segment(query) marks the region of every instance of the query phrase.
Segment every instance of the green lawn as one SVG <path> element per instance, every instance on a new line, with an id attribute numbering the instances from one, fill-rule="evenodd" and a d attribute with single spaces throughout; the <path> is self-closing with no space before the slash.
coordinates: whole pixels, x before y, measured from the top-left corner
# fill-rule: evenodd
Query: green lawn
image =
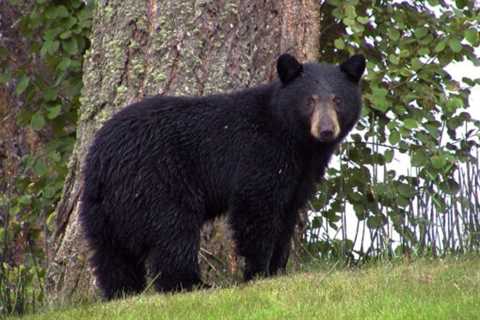
<path id="1" fill-rule="evenodd" d="M 480 319 L 480 257 L 428 261 L 423 260 L 412 263 L 393 264 L 389 263 L 375 265 L 355 270 L 336 270 L 301 273 L 226 289 L 215 289 L 175 295 L 150 294 L 119 301 L 86 305 L 28 316 L 24 319 L 203 319 L 378 319 Z"/>

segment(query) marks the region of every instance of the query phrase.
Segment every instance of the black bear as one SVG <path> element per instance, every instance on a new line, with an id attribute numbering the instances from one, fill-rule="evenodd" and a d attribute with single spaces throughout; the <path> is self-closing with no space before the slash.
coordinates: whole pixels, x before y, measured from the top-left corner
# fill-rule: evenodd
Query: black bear
<path id="1" fill-rule="evenodd" d="M 238 253 L 245 258 L 244 279 L 249 280 L 257 276 L 269 276 L 284 270 L 288 259 L 290 242 L 300 209 L 313 194 L 336 147 L 354 126 L 361 111 L 360 80 L 366 66 L 363 55 L 354 55 L 340 65 L 309 63 L 301 64 L 292 55 L 282 54 L 277 61 L 278 81 L 231 93 L 197 97 L 179 97 L 155 96 L 126 107 L 107 121 L 97 133 L 87 155 L 83 171 L 84 188 L 81 200 L 80 219 L 87 240 L 93 252 L 90 260 L 99 286 L 105 298 L 109 299 L 142 291 L 146 284 L 146 264 L 154 277 L 156 290 L 163 292 L 202 286 L 198 262 L 200 232 L 203 224 L 226 212 Z"/>

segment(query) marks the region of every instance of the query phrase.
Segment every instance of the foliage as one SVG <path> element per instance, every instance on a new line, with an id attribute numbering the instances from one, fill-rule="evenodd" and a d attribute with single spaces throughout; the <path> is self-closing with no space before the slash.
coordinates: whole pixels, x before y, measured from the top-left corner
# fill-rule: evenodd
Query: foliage
<path id="1" fill-rule="evenodd" d="M 39 301 L 43 301 L 43 288 L 40 286 L 31 285 L 36 277 L 34 268 L 29 268 L 22 265 L 18 266 L 12 266 L 4 262 L 0 267 L 1 276 L 0 277 L 0 315 L 9 314 L 21 314 L 28 310 L 34 313 L 39 306 Z"/>
<path id="2" fill-rule="evenodd" d="M 357 130 L 340 153 L 341 165 L 328 171 L 328 179 L 321 187 L 318 198 L 313 204 L 315 210 L 322 210 L 322 214 L 312 221 L 311 228 L 328 227 L 338 229 L 339 223 L 345 229 L 345 213 L 352 207 L 360 224 L 369 228 L 372 245 L 367 249 L 357 251 L 362 256 L 373 254 L 372 249 L 383 248 L 393 255 L 391 227 L 400 237 L 401 246 L 398 250 L 430 250 L 433 255 L 441 248 L 454 251 L 464 249 L 464 243 L 479 249 L 478 238 L 463 242 L 461 229 L 472 233 L 480 231 L 479 224 L 468 225 L 461 214 L 469 215 L 467 211 L 475 203 L 474 187 L 479 184 L 478 176 L 471 176 L 462 186 L 459 179 L 467 166 L 473 164 L 478 169 L 478 159 L 474 158 L 472 151 L 478 150 L 480 122 L 473 120 L 468 112 L 469 87 L 480 84 L 480 79 L 463 78 L 461 82 L 454 81 L 444 68 L 451 63 L 466 59 L 478 66 L 480 62 L 473 49 L 480 45 L 480 10 L 473 2 L 456 1 L 456 7 L 437 0 L 407 2 L 373 1 L 361 0 L 347 1 L 329 0 L 322 7 L 321 60 L 340 61 L 350 54 L 360 52 L 366 55 L 368 74 L 364 82 L 365 109 Z M 309 240 L 316 250 L 328 254 L 336 254 L 335 243 L 320 239 L 318 233 L 311 233 Z M 440 229 L 446 233 L 438 237 L 435 223 L 445 223 L 445 219 L 452 219 L 450 228 Z M 347 238 L 345 230 L 339 230 L 345 242 L 342 250 L 351 253 L 354 246 Z M 478 216 L 478 209 L 473 208 L 472 215 Z"/>
<path id="3" fill-rule="evenodd" d="M 0 261 L 4 263 L 0 277 L 2 289 L 18 290 L 17 286 L 12 286 L 12 281 L 33 282 L 33 277 L 24 277 L 23 273 L 30 273 L 29 268 L 34 268 L 39 282 L 43 278 L 46 259 L 41 259 L 42 264 L 35 265 L 33 260 L 42 258 L 47 249 L 48 221 L 60 196 L 67 169 L 67 161 L 72 150 L 74 141 L 79 97 L 82 86 L 82 64 L 83 54 L 88 47 L 92 8 L 80 0 L 52 1 L 38 0 L 34 3 L 27 5 L 11 0 L 11 5 L 24 14 L 15 27 L 20 33 L 22 44 L 11 48 L 0 48 L 0 64 L 5 67 L 0 72 L 0 84 L 15 86 L 15 93 L 22 101 L 22 107 L 17 116 L 17 123 L 36 132 L 44 144 L 37 152 L 25 155 L 22 159 L 22 173 L 15 178 L 15 196 L 4 199 L 3 207 L 7 208 L 6 216 L 1 220 L 5 223 L 0 227 L 0 243 L 4 249 Z M 24 261 L 10 258 L 13 250 L 19 250 L 8 246 L 21 237 L 24 243 Z M 18 59 L 15 50 L 23 45 L 26 49 L 24 62 Z M 3 299 L 7 292 L 2 292 L 0 302 L 8 304 L 8 300 Z M 7 278 L 7 269 L 14 270 L 11 278 Z M 23 268 L 18 277 L 14 276 L 19 268 Z M 16 305 L 12 311 L 22 312 Z M 0 314 L 11 310 L 7 307 Z M 42 251 L 41 244 L 45 245 Z"/>

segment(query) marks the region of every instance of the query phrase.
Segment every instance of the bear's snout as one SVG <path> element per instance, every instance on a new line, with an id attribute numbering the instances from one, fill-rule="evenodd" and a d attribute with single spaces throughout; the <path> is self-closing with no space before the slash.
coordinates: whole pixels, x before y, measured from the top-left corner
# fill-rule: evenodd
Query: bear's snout
<path id="1" fill-rule="evenodd" d="M 335 109 L 335 103 L 334 101 L 335 97 L 327 97 L 323 98 L 318 96 L 312 96 L 312 102 L 314 102 L 313 109 L 310 120 L 310 132 L 313 137 L 322 142 L 330 142 L 335 140 L 339 136 L 340 130 L 337 113 Z"/>
<path id="2" fill-rule="evenodd" d="M 323 117 L 320 121 L 319 136 L 318 138 L 323 141 L 329 141 L 334 139 L 335 137 L 335 126 L 333 120 L 328 117 Z"/>

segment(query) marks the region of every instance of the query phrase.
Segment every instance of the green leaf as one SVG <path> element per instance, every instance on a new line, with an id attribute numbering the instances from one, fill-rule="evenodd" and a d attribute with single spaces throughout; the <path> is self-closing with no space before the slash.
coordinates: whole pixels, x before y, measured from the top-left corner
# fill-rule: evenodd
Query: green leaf
<path id="1" fill-rule="evenodd" d="M 56 100 L 57 96 L 57 91 L 55 88 L 49 87 L 50 88 L 46 88 L 43 92 L 43 97 L 45 100 L 46 101 L 52 101 Z"/>
<path id="2" fill-rule="evenodd" d="M 365 27 L 361 24 L 356 23 L 351 26 L 353 31 L 358 34 L 360 34 L 364 32 L 365 31 Z"/>
<path id="3" fill-rule="evenodd" d="M 335 47 L 341 50 L 343 50 L 345 48 L 345 44 L 342 38 L 337 38 L 334 42 Z"/>
<path id="4" fill-rule="evenodd" d="M 55 6 L 51 6 L 46 9 L 44 13 L 46 18 L 52 20 L 56 18 L 56 8 Z"/>
<path id="5" fill-rule="evenodd" d="M 48 155 L 49 159 L 55 162 L 60 162 L 61 160 L 61 156 L 59 152 L 57 151 L 50 151 Z"/>
<path id="6" fill-rule="evenodd" d="M 46 41 L 50 40 L 51 41 L 55 40 L 55 38 L 64 30 L 61 28 L 53 28 L 45 30 L 43 37 L 45 40 Z"/>
<path id="7" fill-rule="evenodd" d="M 60 39 L 67 39 L 71 37 L 72 33 L 70 30 L 68 30 L 60 34 Z"/>
<path id="8" fill-rule="evenodd" d="M 402 183 L 398 183 L 396 187 L 399 194 L 400 195 L 403 197 L 408 199 L 409 198 L 413 195 L 413 191 L 410 185 L 408 184 Z"/>
<path id="9" fill-rule="evenodd" d="M 33 168 L 33 170 L 37 176 L 43 176 L 48 172 L 48 168 L 46 164 L 42 161 L 41 160 L 37 160 L 34 165 Z"/>
<path id="10" fill-rule="evenodd" d="M 54 186 L 52 186 L 49 185 L 45 187 L 42 192 L 44 197 L 48 199 L 52 199 L 56 194 L 57 190 Z"/>
<path id="11" fill-rule="evenodd" d="M 328 0 L 328 4 L 332 5 L 337 7 L 341 5 L 342 1 L 340 0 Z"/>
<path id="12" fill-rule="evenodd" d="M 421 59 L 415 58 L 411 60 L 411 64 L 413 69 L 416 70 L 420 70 L 418 69 L 422 68 L 423 64 L 420 60 Z"/>
<path id="13" fill-rule="evenodd" d="M 67 58 L 63 58 L 61 61 L 57 66 L 57 70 L 65 71 L 66 70 L 69 68 L 72 62 L 72 60 L 70 58 L 66 57 Z"/>
<path id="14" fill-rule="evenodd" d="M 479 31 L 473 28 L 471 28 L 464 31 L 464 38 L 473 46 L 477 45 L 479 38 Z"/>
<path id="15" fill-rule="evenodd" d="M 65 51 L 71 55 L 74 55 L 78 53 L 78 46 L 76 40 L 73 38 L 71 38 L 67 40 L 62 42 L 62 47 Z"/>
<path id="16" fill-rule="evenodd" d="M 372 92 L 374 96 L 379 97 L 385 97 L 388 93 L 388 92 L 385 88 L 379 87 L 372 87 Z"/>
<path id="17" fill-rule="evenodd" d="M 56 7 L 56 17 L 59 18 L 64 18 L 70 16 L 70 14 L 68 10 L 65 6 L 61 5 L 60 5 Z"/>
<path id="18" fill-rule="evenodd" d="M 388 163 L 392 161 L 393 159 L 394 153 L 392 149 L 389 149 L 385 151 L 384 156 L 385 162 Z"/>
<path id="19" fill-rule="evenodd" d="M 446 208 L 446 205 L 443 199 L 437 194 L 433 194 L 432 196 L 432 200 L 435 206 L 437 211 L 440 212 L 444 212 Z"/>
<path id="20" fill-rule="evenodd" d="M 442 155 L 437 155 L 439 156 L 433 156 L 431 159 L 432 165 L 436 170 L 441 169 L 445 167 L 447 163 L 447 159 L 446 157 Z"/>
<path id="21" fill-rule="evenodd" d="M 78 19 L 72 16 L 70 16 L 64 19 L 66 21 L 62 24 L 63 30 L 61 31 L 67 30 L 78 34 L 79 33 L 78 30 L 82 31 L 82 27 L 81 29 L 80 26 L 76 26 L 74 29 L 73 27 L 77 24 L 78 20 Z"/>
<path id="22" fill-rule="evenodd" d="M 441 40 L 443 41 L 438 42 L 434 49 L 434 52 L 437 53 L 438 53 L 444 50 L 446 46 L 447 42 L 445 40 Z"/>
<path id="23" fill-rule="evenodd" d="M 344 10 L 345 8 L 345 15 L 350 19 L 354 19 L 357 15 L 356 10 L 354 5 L 346 4 Z"/>
<path id="24" fill-rule="evenodd" d="M 377 97 L 374 102 L 371 106 L 372 108 L 380 111 L 384 113 L 388 110 L 389 106 L 389 105 L 385 97 Z"/>
<path id="25" fill-rule="evenodd" d="M 428 35 L 420 39 L 419 40 L 420 45 L 425 46 L 429 44 L 434 40 L 435 40 L 432 35 L 428 34 Z"/>
<path id="26" fill-rule="evenodd" d="M 343 22 L 345 25 L 350 27 L 356 24 L 356 21 L 354 19 L 346 18 L 342 20 L 344 21 Z"/>
<path id="27" fill-rule="evenodd" d="M 431 135 L 428 134 L 423 131 L 421 131 L 415 133 L 415 137 L 421 142 L 423 146 L 428 147 L 433 146 L 437 143 L 436 142 L 434 139 L 432 142 L 432 138 Z"/>
<path id="28" fill-rule="evenodd" d="M 428 29 L 424 27 L 421 27 L 416 29 L 415 30 L 414 32 L 416 37 L 418 39 L 422 38 L 428 34 Z"/>
<path id="29" fill-rule="evenodd" d="M 73 0 L 72 3 L 72 7 L 76 9 L 78 9 L 82 4 L 83 0 Z"/>
<path id="30" fill-rule="evenodd" d="M 377 87 L 372 87 L 372 92 L 373 96 L 370 96 L 370 101 L 371 99 L 372 103 L 371 107 L 382 112 L 386 112 L 390 106 L 390 104 L 389 104 L 386 96 L 387 96 L 388 92 L 385 88 Z"/>
<path id="31" fill-rule="evenodd" d="M 410 53 L 408 49 L 403 49 L 401 50 L 400 51 L 400 57 L 405 58 L 403 57 L 407 57 L 411 54 Z"/>
<path id="32" fill-rule="evenodd" d="M 468 0 L 456 0 L 455 2 L 457 7 L 460 9 L 463 9 L 466 5 L 467 7 L 468 1 Z"/>
<path id="33" fill-rule="evenodd" d="M 408 129 L 412 129 L 417 128 L 418 124 L 416 120 L 412 118 L 408 118 L 403 120 L 404 124 L 404 127 Z"/>
<path id="34" fill-rule="evenodd" d="M 322 225 L 322 219 L 319 217 L 317 216 L 313 218 L 311 224 L 311 228 L 320 228 Z"/>
<path id="35" fill-rule="evenodd" d="M 58 5 L 60 6 L 52 6 L 48 7 L 45 11 L 45 17 L 50 20 L 53 20 L 59 18 L 64 18 L 70 16 L 70 14 L 67 8 L 63 5 Z"/>
<path id="36" fill-rule="evenodd" d="M 53 107 L 47 108 L 48 113 L 47 114 L 48 119 L 50 119 L 51 120 L 59 116 L 61 112 L 61 105 L 59 104 Z"/>
<path id="37" fill-rule="evenodd" d="M 389 55 L 389 60 L 392 64 L 397 65 L 398 65 L 400 61 L 400 57 L 395 53 L 393 53 Z"/>
<path id="38" fill-rule="evenodd" d="M 421 167 L 428 163 L 429 158 L 428 157 L 422 148 L 417 150 L 412 153 L 411 158 L 411 162 L 412 166 L 417 167 Z"/>
<path id="39" fill-rule="evenodd" d="M 32 117 L 30 125 L 35 130 L 39 130 L 43 128 L 45 126 L 46 122 L 41 112 L 36 112 Z"/>
<path id="40" fill-rule="evenodd" d="M 374 215 L 376 216 L 372 216 L 368 217 L 367 221 L 367 225 L 368 227 L 373 229 L 377 229 L 385 225 L 386 221 L 385 217 L 381 215 Z"/>
<path id="41" fill-rule="evenodd" d="M 389 28 L 391 29 L 388 29 L 387 34 L 390 39 L 394 41 L 396 41 L 400 39 L 400 32 L 397 30 L 393 28 Z"/>
<path id="42" fill-rule="evenodd" d="M 5 84 L 9 81 L 11 80 L 11 76 L 10 72 L 7 71 L 3 73 L 0 73 L 0 84 Z"/>
<path id="43" fill-rule="evenodd" d="M 399 142 L 401 137 L 400 138 L 400 133 L 396 130 L 392 130 L 388 138 L 391 145 L 395 145 Z"/>
<path id="44" fill-rule="evenodd" d="M 463 49 L 460 41 L 456 38 L 451 38 L 450 40 L 449 38 L 448 44 L 452 51 L 456 53 L 459 53 Z"/>
<path id="45" fill-rule="evenodd" d="M 463 101 L 461 98 L 457 97 L 452 97 L 447 101 L 446 108 L 448 112 L 453 112 L 457 109 L 463 107 Z"/>
<path id="46" fill-rule="evenodd" d="M 15 215 L 19 213 L 21 209 L 20 206 L 16 205 L 17 206 L 10 207 L 9 212 L 11 215 Z"/>
<path id="47" fill-rule="evenodd" d="M 53 55 L 57 52 L 58 48 L 59 48 L 60 42 L 56 40 L 46 40 L 43 44 L 42 48 L 41 49 L 41 55 L 44 56 L 48 53 L 48 54 Z"/>
<path id="48" fill-rule="evenodd" d="M 356 18 L 359 23 L 363 24 L 367 24 L 369 20 L 369 18 L 364 16 L 359 16 Z"/>
<path id="49" fill-rule="evenodd" d="M 448 179 L 446 182 L 446 183 L 448 186 L 449 192 L 453 194 L 458 193 L 460 190 L 461 189 L 459 183 L 458 183 L 453 179 Z"/>
<path id="50" fill-rule="evenodd" d="M 4 47 L 0 47 L 0 60 L 7 58 L 9 55 L 9 51 L 8 49 Z"/>
<path id="51" fill-rule="evenodd" d="M 430 54 L 430 49 L 427 47 L 423 47 L 419 49 L 418 52 L 419 56 L 425 56 Z"/>
<path id="52" fill-rule="evenodd" d="M 16 84 L 15 92 L 17 96 L 21 95 L 26 89 L 28 87 L 30 80 L 30 79 L 28 76 L 24 75 L 22 75 L 17 85 Z"/>
<path id="53" fill-rule="evenodd" d="M 428 121 L 430 122 L 425 123 L 424 126 L 427 130 L 434 138 L 438 138 L 440 133 L 439 132 L 439 126 L 438 122 L 434 121 L 436 122 Z"/>
<path id="54" fill-rule="evenodd" d="M 32 199 L 31 195 L 25 194 L 27 195 L 23 195 L 18 198 L 18 202 L 23 205 L 28 205 L 30 204 Z"/>

